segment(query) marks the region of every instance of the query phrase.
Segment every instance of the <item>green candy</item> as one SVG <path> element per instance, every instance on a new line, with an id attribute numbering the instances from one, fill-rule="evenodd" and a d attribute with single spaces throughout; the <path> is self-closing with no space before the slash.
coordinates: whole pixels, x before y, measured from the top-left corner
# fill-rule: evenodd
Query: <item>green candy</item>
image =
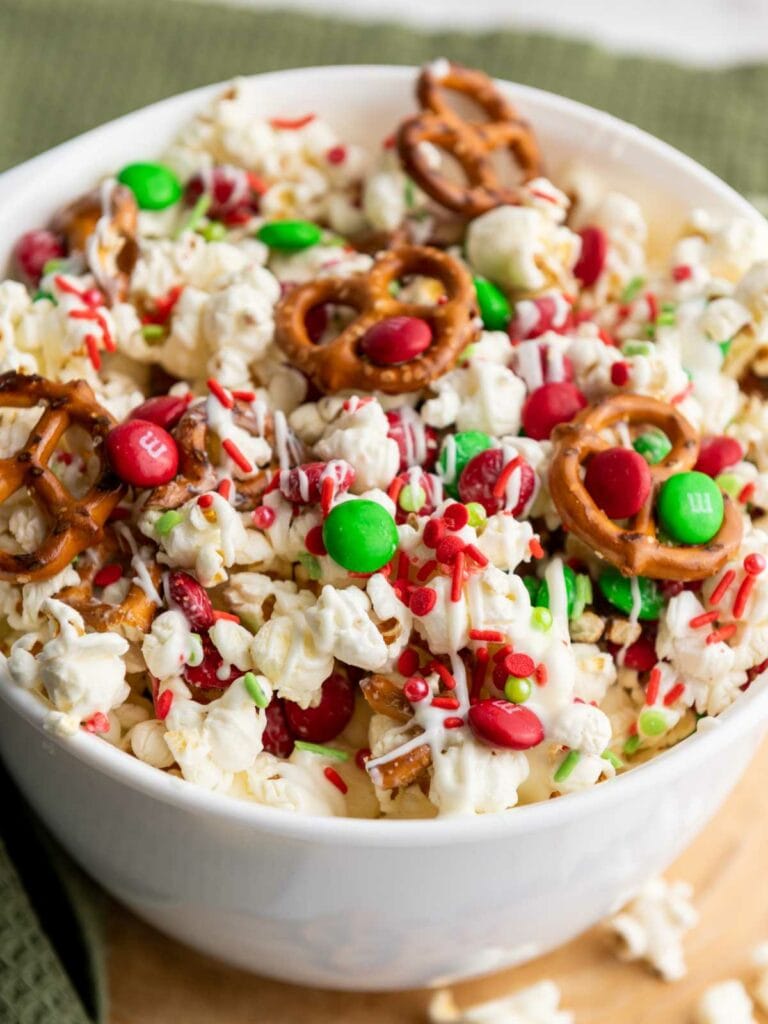
<path id="1" fill-rule="evenodd" d="M 601 592 L 612 605 L 627 615 L 631 614 L 633 607 L 632 583 L 630 579 L 622 575 L 617 568 L 611 566 L 605 569 L 599 578 L 598 583 Z M 636 577 L 640 595 L 640 608 L 638 618 L 642 620 L 657 620 L 663 607 L 663 599 L 655 581 L 642 577 Z"/>
<path id="2" fill-rule="evenodd" d="M 531 626 L 539 631 L 546 632 L 552 627 L 553 619 L 551 612 L 547 608 L 541 607 L 534 607 L 531 613 Z"/>
<path id="3" fill-rule="evenodd" d="M 476 529 L 484 525 L 487 520 L 487 514 L 484 507 L 480 503 L 474 502 L 469 502 L 466 506 L 469 517 L 469 525 Z"/>
<path id="4" fill-rule="evenodd" d="M 481 431 L 464 431 L 449 436 L 443 446 L 438 463 L 445 490 L 451 497 L 458 498 L 458 481 L 467 463 L 479 453 L 494 446 L 493 439 L 487 434 Z M 455 445 L 455 466 L 452 474 L 448 476 L 448 452 L 451 445 Z"/>
<path id="5" fill-rule="evenodd" d="M 149 210 L 162 210 L 176 203 L 181 198 L 182 188 L 177 176 L 169 169 L 159 164 L 147 162 L 137 162 L 125 166 L 118 174 L 118 181 L 130 188 L 140 209 Z"/>
<path id="6" fill-rule="evenodd" d="M 701 472 L 691 471 L 675 474 L 662 485 L 657 504 L 657 511 L 661 527 L 670 538 L 681 544 L 706 544 L 716 535 L 722 524 L 724 516 L 724 504 L 721 490 L 713 479 Z"/>
<path id="7" fill-rule="evenodd" d="M 263 225 L 259 230 L 256 237 L 271 249 L 290 251 L 299 251 L 315 245 L 320 242 L 322 235 L 321 229 L 312 222 L 300 220 L 278 220 Z"/>
<path id="8" fill-rule="evenodd" d="M 427 495 L 424 489 L 418 484 L 412 485 L 408 484 L 403 487 L 398 497 L 398 504 L 405 512 L 418 512 L 427 503 Z"/>
<path id="9" fill-rule="evenodd" d="M 521 677 L 509 676 L 506 682 L 504 689 L 505 697 L 511 702 L 517 704 L 525 703 L 529 699 L 532 690 L 532 686 L 529 680 Z"/>
<path id="10" fill-rule="evenodd" d="M 498 287 L 489 281 L 481 277 L 473 278 L 481 318 L 486 329 L 494 331 L 502 331 L 506 329 L 511 317 L 510 305 L 506 297 Z"/>
<path id="11" fill-rule="evenodd" d="M 737 499 L 744 485 L 742 482 L 735 474 L 719 474 L 715 479 L 716 484 L 727 494 L 733 499 Z"/>
<path id="12" fill-rule="evenodd" d="M 668 455 L 672 448 L 671 443 L 665 434 L 660 431 L 652 431 L 640 435 L 633 441 L 633 447 L 651 466 L 659 463 Z"/>
<path id="13" fill-rule="evenodd" d="M 528 592 L 532 606 L 536 607 L 538 603 L 538 596 L 541 585 L 541 581 L 537 578 L 532 576 L 527 576 L 522 578 L 523 583 Z"/>
<path id="14" fill-rule="evenodd" d="M 398 534 L 395 522 L 389 512 L 381 505 L 368 499 L 352 499 L 336 505 L 324 521 L 322 533 L 324 545 L 331 558 L 350 572 L 374 573 L 391 559 L 398 545 Z"/>
<path id="15" fill-rule="evenodd" d="M 567 602 L 568 617 L 571 618 L 573 614 L 576 597 L 576 576 L 573 570 L 567 565 L 563 565 L 563 570 Z M 536 599 L 536 605 L 549 609 L 550 608 L 549 595 L 549 588 L 546 580 L 543 580 L 540 585 Z"/>
<path id="16" fill-rule="evenodd" d="M 653 737 L 663 735 L 667 729 L 667 723 L 663 712 L 651 710 L 647 710 L 641 713 L 638 723 L 640 733 L 646 736 Z"/>

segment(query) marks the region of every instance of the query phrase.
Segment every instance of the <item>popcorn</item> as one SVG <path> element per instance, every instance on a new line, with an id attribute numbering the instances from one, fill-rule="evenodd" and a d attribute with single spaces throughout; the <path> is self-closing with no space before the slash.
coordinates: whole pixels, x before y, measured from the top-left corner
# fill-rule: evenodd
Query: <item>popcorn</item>
<path id="1" fill-rule="evenodd" d="M 386 488 L 397 472 L 400 458 L 397 442 L 388 437 L 389 425 L 381 405 L 376 400 L 359 403 L 348 411 L 343 410 L 326 428 L 321 439 L 315 445 L 315 453 L 325 460 L 341 459 L 354 466 L 355 476 L 351 489 L 353 493 L 360 494 L 372 488 Z"/>
<path id="2" fill-rule="evenodd" d="M 742 983 L 737 980 L 728 980 L 716 984 L 708 988 L 701 997 L 696 1009 L 696 1024 L 758 1024 L 753 1014 L 753 1004 Z"/>
<path id="3" fill-rule="evenodd" d="M 574 1016 L 569 1012 L 559 1009 L 560 991 L 553 981 L 545 980 L 505 997 L 472 1006 L 462 1011 L 458 1009 L 449 990 L 439 990 L 431 999 L 428 1014 L 431 1024 L 574 1024 Z"/>
<path id="4" fill-rule="evenodd" d="M 682 941 L 684 934 L 697 924 L 698 915 L 691 902 L 692 888 L 684 882 L 668 882 L 659 877 L 651 879 L 622 911 L 608 920 L 607 925 L 621 942 L 620 957 L 629 961 L 642 959 L 666 981 L 677 981 L 686 975 Z"/>

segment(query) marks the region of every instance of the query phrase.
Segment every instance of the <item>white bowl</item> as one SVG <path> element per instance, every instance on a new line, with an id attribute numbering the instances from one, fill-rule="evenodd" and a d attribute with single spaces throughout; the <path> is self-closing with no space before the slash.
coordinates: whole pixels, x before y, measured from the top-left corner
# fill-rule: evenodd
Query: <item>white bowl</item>
<path id="1" fill-rule="evenodd" d="M 45 732 L 43 706 L 21 689 L 0 688 L 0 752 L 29 802 L 65 847 L 110 893 L 158 928 L 195 947 L 246 969 L 298 983 L 361 990 L 406 988 L 465 978 L 520 962 L 569 940 L 630 897 L 651 874 L 665 869 L 710 818 L 741 775 L 765 730 L 768 684 L 762 678 L 710 728 L 627 775 L 577 795 L 481 818 L 428 821 L 369 821 L 310 818 L 221 797 L 148 767 L 85 732 L 68 739 Z M 599 167 L 607 180 L 640 196 L 657 221 L 656 241 L 661 245 L 689 208 L 698 204 L 724 216 L 758 217 L 752 207 L 713 175 L 663 143 L 604 114 L 538 90 L 500 83 L 535 125 L 551 170 L 574 155 Z M 156 155 L 190 116 L 221 87 L 213 86 L 161 102 L 75 139 L 0 177 L 0 267 L 19 233 L 44 221 L 59 205 L 133 158 Z M 259 112 L 268 115 L 303 114 L 309 106 L 358 141 L 379 141 L 412 105 L 413 68 L 343 67 L 282 72 L 253 78 Z"/>

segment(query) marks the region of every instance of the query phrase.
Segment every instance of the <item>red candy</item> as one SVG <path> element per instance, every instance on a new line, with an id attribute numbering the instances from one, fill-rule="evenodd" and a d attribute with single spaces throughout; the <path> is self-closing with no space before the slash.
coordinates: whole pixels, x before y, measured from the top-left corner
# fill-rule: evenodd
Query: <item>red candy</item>
<path id="1" fill-rule="evenodd" d="M 426 547 L 435 548 L 446 533 L 447 525 L 443 519 L 432 519 L 425 525 L 423 535 L 423 541 Z"/>
<path id="2" fill-rule="evenodd" d="M 624 519 L 635 515 L 645 503 L 650 495 L 652 483 L 651 471 L 645 459 L 633 449 L 613 448 L 595 454 L 587 466 L 584 484 L 587 490 L 599 508 L 612 519 Z"/>
<path id="3" fill-rule="evenodd" d="M 188 407 L 189 399 L 185 396 L 164 395 L 150 398 L 129 413 L 129 420 L 139 419 L 153 423 L 167 430 L 171 430 L 179 421 Z"/>
<path id="4" fill-rule="evenodd" d="M 413 512 L 421 517 L 432 515 L 436 507 L 435 497 L 443 490 L 438 478 L 433 474 L 422 472 L 412 475 L 410 470 L 399 475 L 393 479 L 389 492 L 396 505 L 396 522 L 401 523 L 407 521 L 408 515 Z M 401 502 L 401 495 L 406 486 L 410 487 L 412 491 L 421 488 L 425 497 L 424 503 L 417 509 L 411 510 L 405 509 Z M 412 492 L 411 497 L 415 497 Z"/>
<path id="5" fill-rule="evenodd" d="M 457 503 L 452 503 L 444 510 L 443 517 L 447 525 L 451 530 L 458 531 L 465 527 L 469 520 L 469 514 L 465 505 Z"/>
<path id="6" fill-rule="evenodd" d="M 417 703 L 425 699 L 429 694 L 430 690 L 426 680 L 420 677 L 413 677 L 408 679 L 403 688 L 403 692 L 407 700 L 411 703 Z"/>
<path id="7" fill-rule="evenodd" d="M 353 685 L 346 676 L 339 673 L 333 673 L 322 685 L 320 702 L 317 706 L 303 709 L 293 702 L 285 700 L 284 707 L 287 723 L 294 737 L 303 740 L 315 743 L 324 743 L 333 739 L 341 733 L 349 722 L 353 714 L 355 705 L 355 691 Z"/>
<path id="8" fill-rule="evenodd" d="M 410 608 L 413 614 L 420 617 L 429 614 L 434 607 L 437 599 L 437 593 L 433 588 L 427 587 L 422 587 L 415 590 L 412 595 L 410 601 Z"/>
<path id="9" fill-rule="evenodd" d="M 131 419 L 113 428 L 106 437 L 106 450 L 113 469 L 123 482 L 139 487 L 154 487 L 169 482 L 177 474 L 179 455 L 175 440 L 165 429 L 150 421 L 139 419 Z"/>
<path id="10" fill-rule="evenodd" d="M 587 226 L 579 232 L 582 244 L 580 256 L 573 270 L 574 275 L 583 287 L 587 288 L 594 284 L 599 277 L 604 267 L 607 251 L 607 238 L 602 229 L 594 226 Z"/>
<path id="11" fill-rule="evenodd" d="M 500 699 L 485 699 L 471 706 L 468 712 L 468 723 L 476 737 L 489 745 L 508 749 L 525 750 L 536 746 L 544 740 L 544 730 L 541 722 L 534 712 L 524 706 Z"/>
<path id="12" fill-rule="evenodd" d="M 204 691 L 209 690 L 225 689 L 242 673 L 234 667 L 231 667 L 229 672 L 223 679 L 218 673 L 224 663 L 217 649 L 207 634 L 202 634 L 201 638 L 203 650 L 203 658 L 201 664 L 197 666 L 186 665 L 183 670 L 184 679 L 190 685 Z"/>
<path id="13" fill-rule="evenodd" d="M 714 478 L 730 467 L 741 461 L 744 453 L 741 445 L 736 439 L 725 436 L 713 436 L 702 439 L 698 459 L 695 466 L 695 470 Z"/>
<path id="14" fill-rule="evenodd" d="M 426 321 L 418 318 L 403 316 L 398 316 L 385 319 L 375 324 L 365 333 L 360 342 L 361 351 L 376 365 L 394 365 L 404 363 L 414 359 L 428 348 L 432 341 L 432 329 Z"/>
<path id="15" fill-rule="evenodd" d="M 624 666 L 639 672 L 650 671 L 656 664 L 658 660 L 655 650 L 654 640 L 649 636 L 641 635 L 639 639 L 630 645 L 625 651 L 623 662 Z"/>
<path id="16" fill-rule="evenodd" d="M 508 327 L 509 336 L 513 342 L 532 339 L 540 336 L 550 330 L 561 333 L 568 329 L 572 322 L 571 308 L 563 296 L 544 295 L 537 298 L 521 300 L 515 305 L 515 314 Z"/>
<path id="17" fill-rule="evenodd" d="M 45 264 L 52 260 L 64 257 L 65 253 L 64 245 L 59 237 L 49 230 L 41 229 L 27 232 L 19 239 L 14 248 L 14 254 L 15 260 L 22 274 L 31 282 L 36 285 L 42 276 Z"/>
<path id="18" fill-rule="evenodd" d="M 294 740 L 289 728 L 282 702 L 276 696 L 266 709 L 266 726 L 262 735 L 262 742 L 264 750 L 274 756 L 285 758 L 289 757 L 294 748 Z"/>
<path id="19" fill-rule="evenodd" d="M 214 614 L 212 604 L 204 587 L 192 576 L 182 570 L 173 570 L 168 577 L 169 594 L 172 601 L 186 617 L 193 630 L 202 631 L 209 629 L 214 624 Z"/>
<path id="20" fill-rule="evenodd" d="M 279 471 L 278 476 L 278 488 L 285 498 L 296 504 L 312 504 L 320 501 L 321 497 L 323 480 L 330 477 L 334 482 L 334 495 L 347 491 L 354 479 L 355 472 L 352 466 L 342 460 L 334 460 L 332 471 L 328 469 L 329 463 L 322 462 L 308 463 L 287 471 Z"/>
<path id="21" fill-rule="evenodd" d="M 400 452 L 400 463 L 397 472 L 402 473 L 411 466 L 419 465 L 428 470 L 433 467 L 437 457 L 438 447 L 437 433 L 434 428 L 424 425 L 416 414 L 409 410 L 391 410 L 386 413 L 389 426 L 387 436 L 396 441 Z"/>
<path id="22" fill-rule="evenodd" d="M 611 381 L 614 386 L 619 387 L 623 387 L 629 382 L 630 372 L 630 366 L 626 361 L 620 360 L 611 365 Z"/>
<path id="23" fill-rule="evenodd" d="M 458 482 L 458 488 L 461 499 L 464 503 L 476 502 L 481 504 L 489 516 L 505 508 L 506 498 L 504 493 L 498 496 L 492 493 L 504 467 L 505 458 L 503 450 L 499 448 L 492 448 L 479 453 L 470 460 L 465 467 Z M 535 483 L 535 473 L 526 462 L 522 462 L 518 470 L 519 490 L 516 504 L 508 510 L 514 515 L 520 514 L 533 494 Z"/>
<path id="24" fill-rule="evenodd" d="M 505 667 L 510 675 L 523 678 L 533 675 L 535 668 L 535 663 L 529 655 L 522 653 L 514 653 L 507 656 L 504 662 Z"/>
<path id="25" fill-rule="evenodd" d="M 547 440 L 552 431 L 558 424 L 572 420 L 587 404 L 586 398 L 573 383 L 565 381 L 546 383 L 531 393 L 526 400 L 522 409 L 522 423 L 526 436 L 538 440 Z"/>
<path id="26" fill-rule="evenodd" d="M 194 205 L 204 192 L 211 197 L 211 202 L 207 210 L 207 216 L 212 219 L 228 221 L 232 219 L 238 220 L 244 214 L 250 215 L 258 210 L 258 194 L 253 187 L 253 180 L 245 170 L 229 165 L 223 165 L 198 172 L 189 181 L 185 190 L 185 202 L 190 206 Z"/>

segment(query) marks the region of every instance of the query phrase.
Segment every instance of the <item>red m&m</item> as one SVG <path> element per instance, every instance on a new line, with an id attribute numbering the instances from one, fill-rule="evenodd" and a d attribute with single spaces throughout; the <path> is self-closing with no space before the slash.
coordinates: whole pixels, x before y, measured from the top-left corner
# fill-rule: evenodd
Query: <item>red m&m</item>
<path id="1" fill-rule="evenodd" d="M 510 480 L 507 487 L 499 494 L 495 493 L 499 479 L 504 469 L 505 457 L 503 450 L 498 447 L 481 452 L 469 461 L 462 472 L 458 486 L 460 499 L 467 504 L 475 502 L 482 505 L 487 514 L 491 515 L 503 509 L 506 504 Z M 508 510 L 514 515 L 520 514 L 533 494 L 535 483 L 535 473 L 527 462 L 522 462 L 516 472 L 518 481 L 516 501 Z"/>
<path id="2" fill-rule="evenodd" d="M 587 404 L 586 398 L 573 383 L 565 381 L 546 383 L 535 390 L 527 397 L 522 409 L 522 424 L 526 435 L 536 440 L 547 440 L 552 431 L 558 424 L 572 420 Z"/>
<path id="3" fill-rule="evenodd" d="M 59 237 L 49 230 L 40 229 L 27 232 L 19 239 L 14 248 L 14 257 L 19 268 L 25 277 L 34 284 L 38 283 L 42 275 L 45 265 L 50 261 L 61 258 L 65 255 L 64 246 Z"/>
<path id="4" fill-rule="evenodd" d="M 133 420 L 137 419 L 144 420 L 154 423 L 166 430 L 172 429 L 182 417 L 188 406 L 191 396 L 162 395 L 149 399 L 131 411 L 129 419 Z"/>
<path id="5" fill-rule="evenodd" d="M 585 486 L 597 506 L 612 519 L 623 519 L 635 515 L 643 506 L 649 497 L 652 483 L 651 472 L 646 460 L 635 450 L 616 447 L 597 453 L 588 464 L 585 476 Z"/>
<path id="6" fill-rule="evenodd" d="M 523 705 L 514 703 L 501 699 L 485 699 L 470 707 L 467 716 L 470 727 L 477 738 L 490 745 L 515 750 L 525 750 L 536 746 L 544 740 L 544 731 L 541 721 L 533 711 Z"/>
<path id="7" fill-rule="evenodd" d="M 694 469 L 714 478 L 730 467 L 741 461 L 744 454 L 741 444 L 734 438 L 723 436 L 712 436 L 703 439 L 700 446 L 699 456 Z"/>
<path id="8" fill-rule="evenodd" d="M 407 362 L 417 357 L 429 347 L 432 341 L 432 329 L 425 320 L 406 316 L 398 316 L 385 319 L 373 325 L 365 334 L 360 342 L 361 351 L 374 363 L 381 365 L 394 365 Z"/>
<path id="9" fill-rule="evenodd" d="M 574 275 L 584 288 L 589 287 L 597 281 L 604 267 L 607 253 L 607 237 L 601 228 L 594 226 L 587 226 L 579 232 L 581 240 L 581 252 L 578 260 L 573 270 Z"/>
<path id="10" fill-rule="evenodd" d="M 154 487 L 169 482 L 176 475 L 179 459 L 178 449 L 174 438 L 162 427 L 148 420 L 131 419 L 115 427 L 106 437 L 106 450 L 113 470 L 124 482 L 139 487 Z"/>
<path id="11" fill-rule="evenodd" d="M 333 673 L 322 685 L 320 701 L 315 707 L 303 708 L 288 699 L 284 701 L 285 716 L 291 732 L 295 738 L 315 743 L 324 743 L 335 738 L 348 724 L 354 711 L 355 703 L 355 689 L 347 677 L 340 673 Z"/>

